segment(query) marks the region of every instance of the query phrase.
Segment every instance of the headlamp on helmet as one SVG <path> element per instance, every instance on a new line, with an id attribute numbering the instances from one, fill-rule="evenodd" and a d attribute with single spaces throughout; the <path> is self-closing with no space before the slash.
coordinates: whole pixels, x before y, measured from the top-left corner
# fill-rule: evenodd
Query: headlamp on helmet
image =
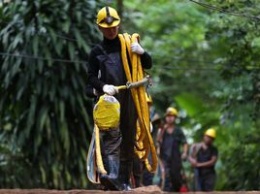
<path id="1" fill-rule="evenodd" d="M 100 26 L 104 28 L 107 28 L 114 27 L 118 26 L 120 22 L 120 18 L 116 10 L 110 7 L 106 6 L 99 11 L 97 15 L 97 19 L 96 23 Z"/>

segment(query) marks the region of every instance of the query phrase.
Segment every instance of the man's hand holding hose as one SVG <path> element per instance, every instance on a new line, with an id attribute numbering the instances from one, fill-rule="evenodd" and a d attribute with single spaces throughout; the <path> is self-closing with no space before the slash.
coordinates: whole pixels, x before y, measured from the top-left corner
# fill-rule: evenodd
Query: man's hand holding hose
<path id="1" fill-rule="evenodd" d="M 137 42 L 135 42 L 131 44 L 131 48 L 132 52 L 136 53 L 137 54 L 141 55 L 145 52 L 141 45 Z"/>

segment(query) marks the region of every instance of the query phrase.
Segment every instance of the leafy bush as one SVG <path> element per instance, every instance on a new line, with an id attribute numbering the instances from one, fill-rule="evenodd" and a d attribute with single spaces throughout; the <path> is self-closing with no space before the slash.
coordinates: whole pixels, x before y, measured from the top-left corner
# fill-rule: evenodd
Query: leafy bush
<path id="1" fill-rule="evenodd" d="M 0 134 L 2 138 L 1 144 L 11 152 L 1 153 L 0 157 L 6 160 L 6 164 L 0 166 L 1 177 L 0 182 L 0 187 L 37 187 L 58 188 L 87 187 L 85 163 L 87 148 L 91 135 L 90 120 L 92 102 L 85 97 L 87 55 L 93 42 L 100 39 L 94 24 L 96 10 L 98 5 L 96 1 L 85 0 L 81 1 L 47 0 L 23 1 L 18 0 L 4 5 L 1 9 L 1 17 L 0 45 L 1 53 L 0 76 L 1 83 L 0 92 Z"/>

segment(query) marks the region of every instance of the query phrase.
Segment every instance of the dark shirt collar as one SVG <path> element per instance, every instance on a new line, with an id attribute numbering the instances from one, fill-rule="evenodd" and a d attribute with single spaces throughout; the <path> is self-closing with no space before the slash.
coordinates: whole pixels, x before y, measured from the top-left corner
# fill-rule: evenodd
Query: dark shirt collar
<path id="1" fill-rule="evenodd" d="M 119 42 L 119 38 L 118 35 L 115 39 L 111 40 L 108 39 L 104 37 L 103 42 L 103 44 L 108 45 L 118 44 Z"/>

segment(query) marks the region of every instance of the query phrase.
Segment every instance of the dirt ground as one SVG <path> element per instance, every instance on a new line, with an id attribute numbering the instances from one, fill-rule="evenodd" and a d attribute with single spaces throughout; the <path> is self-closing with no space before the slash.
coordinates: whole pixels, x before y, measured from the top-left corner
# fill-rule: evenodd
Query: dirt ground
<path id="1" fill-rule="evenodd" d="M 162 194 L 166 192 L 162 192 L 157 186 L 149 186 L 147 187 L 142 187 L 135 189 L 131 190 L 133 191 L 123 192 L 108 191 L 94 190 L 55 190 L 35 189 L 28 189 L 30 190 L 22 189 L 0 189 L 0 194 L 93 194 L 100 193 L 113 194 L 111 193 L 120 194 L 127 194 L 131 193 L 138 194 Z M 260 191 L 250 191 L 244 192 L 246 191 L 242 191 L 238 192 L 210 192 L 213 194 L 260 194 Z M 200 194 L 203 192 L 190 192 L 186 194 Z"/>

